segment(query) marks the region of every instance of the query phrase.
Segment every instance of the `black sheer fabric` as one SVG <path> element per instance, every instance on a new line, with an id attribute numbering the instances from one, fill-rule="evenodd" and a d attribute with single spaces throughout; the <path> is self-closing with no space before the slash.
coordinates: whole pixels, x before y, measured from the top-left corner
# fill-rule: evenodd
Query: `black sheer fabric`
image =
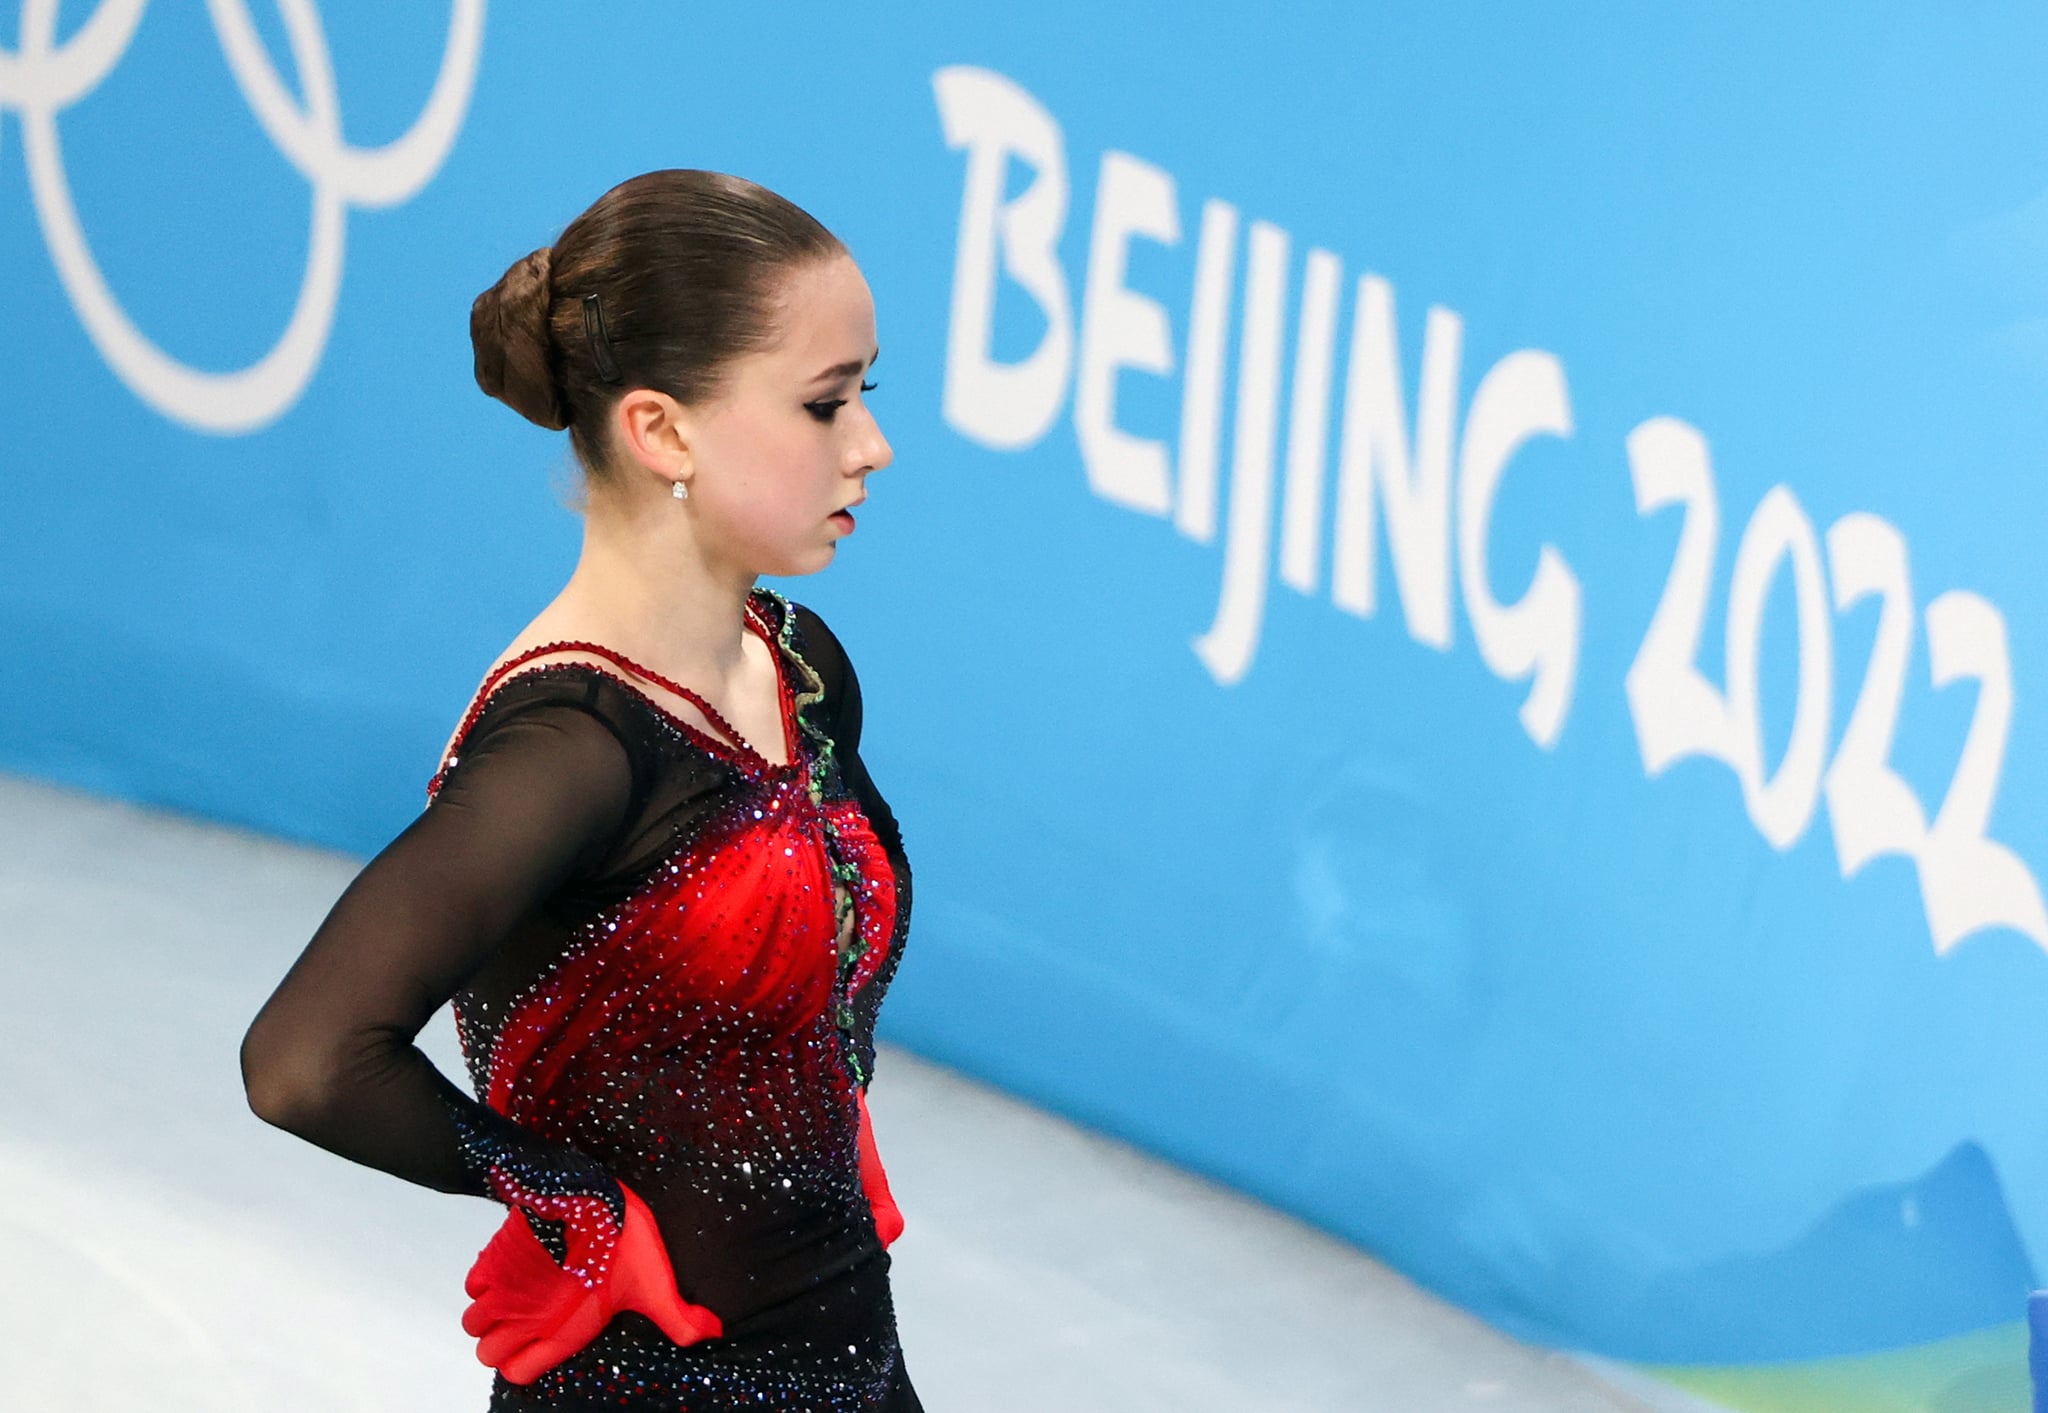
<path id="1" fill-rule="evenodd" d="M 252 1104 L 267 1118 L 340 1155 L 437 1189 L 520 1203 L 525 1192 L 586 1194 L 618 1211 L 620 1181 L 646 1199 L 669 1249 L 681 1294 L 722 1317 L 724 1337 L 679 1348 L 642 1315 L 622 1313 L 589 1348 L 527 1387 L 496 1380 L 492 1409 L 917 1409 L 896 1344 L 887 1266 L 860 1184 L 852 1091 L 872 1071 L 874 1022 L 907 932 L 911 882 L 897 824 L 860 760 L 860 686 L 838 641 L 813 613 L 761 590 L 750 601 L 777 652 L 795 752 L 785 768 L 719 740 L 660 706 L 621 669 L 577 655 L 518 668 L 494 687 L 456 746 L 427 808 L 353 880 L 252 1026 L 242 1056 Z M 434 1012 L 452 999 L 478 1100 L 445 1080 L 412 1041 Z"/>

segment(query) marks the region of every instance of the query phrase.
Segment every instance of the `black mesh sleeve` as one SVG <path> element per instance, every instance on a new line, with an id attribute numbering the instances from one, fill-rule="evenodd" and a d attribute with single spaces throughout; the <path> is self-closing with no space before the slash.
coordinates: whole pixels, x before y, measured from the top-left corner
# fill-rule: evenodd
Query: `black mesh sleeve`
<path id="1" fill-rule="evenodd" d="M 841 785 L 865 813 L 894 870 L 899 931 L 883 969 L 851 997 L 854 1019 L 851 1029 L 863 1085 L 873 1076 L 875 1059 L 874 1033 L 881 1001 L 893 976 L 911 905 L 911 876 L 898 821 L 871 776 L 862 756 L 863 704 L 859 680 L 849 656 L 832 630 L 812 610 L 799 608 L 799 622 L 807 655 L 819 675 L 825 692 L 821 722 L 832 739 Z"/>
<path id="2" fill-rule="evenodd" d="M 542 1197 L 598 1198 L 622 1221 L 624 1199 L 602 1167 L 572 1147 L 528 1133 L 449 1083 L 412 1041 L 427 1021 L 555 890 L 603 855 L 625 826 L 635 793 L 626 747 L 602 719 L 574 705 L 543 701 L 479 719 L 428 808 L 368 864 L 342 895 L 247 1032 L 240 1055 L 250 1105 L 261 1117 L 337 1154 L 441 1191 L 493 1196 L 529 1210 L 560 1207 Z"/>
<path id="3" fill-rule="evenodd" d="M 860 685 L 852 663 L 839 639 L 815 612 L 801 605 L 796 608 L 806 656 L 820 676 L 824 692 L 822 722 L 834 745 L 834 756 L 847 792 L 854 797 L 868 817 L 884 847 L 901 867 L 903 853 L 900 829 L 895 817 L 874 783 L 860 755 L 863 709 Z"/>
<path id="4" fill-rule="evenodd" d="M 849 659 L 845 665 L 845 680 L 835 739 L 839 742 L 846 785 L 867 816 L 888 853 L 899 862 L 903 852 L 899 823 L 870 776 L 860 752 L 863 711 L 859 682 Z"/>

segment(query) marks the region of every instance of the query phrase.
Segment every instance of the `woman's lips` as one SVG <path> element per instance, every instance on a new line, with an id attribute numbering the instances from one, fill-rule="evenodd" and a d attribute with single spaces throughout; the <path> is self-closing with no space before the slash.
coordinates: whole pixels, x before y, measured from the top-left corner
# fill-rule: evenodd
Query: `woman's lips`
<path id="1" fill-rule="evenodd" d="M 835 522 L 840 523 L 843 530 L 847 533 L 851 533 L 856 527 L 855 518 L 849 510 L 841 510 L 833 514 L 830 518 Z"/>

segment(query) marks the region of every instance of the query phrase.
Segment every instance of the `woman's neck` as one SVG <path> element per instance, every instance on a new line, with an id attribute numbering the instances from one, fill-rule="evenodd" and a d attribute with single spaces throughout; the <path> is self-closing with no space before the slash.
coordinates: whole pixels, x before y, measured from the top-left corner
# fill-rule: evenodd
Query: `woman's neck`
<path id="1" fill-rule="evenodd" d="M 680 680 L 728 680 L 740 672 L 744 651 L 743 613 L 755 576 L 711 564 L 694 541 L 686 517 L 614 516 L 593 505 L 586 514 L 583 547 L 574 573 L 548 611 L 568 622 L 588 624 L 591 636 Z"/>

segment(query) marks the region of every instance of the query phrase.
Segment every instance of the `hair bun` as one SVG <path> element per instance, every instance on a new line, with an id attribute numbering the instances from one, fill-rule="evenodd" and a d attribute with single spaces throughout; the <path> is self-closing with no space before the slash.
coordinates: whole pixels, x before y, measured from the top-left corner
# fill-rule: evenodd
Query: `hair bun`
<path id="1" fill-rule="evenodd" d="M 544 428 L 561 431 L 569 423 L 550 353 L 550 319 L 553 300 L 551 276 L 552 247 L 541 247 L 511 265 L 499 280 L 473 302 L 470 320 L 475 379 L 482 390 Z"/>

